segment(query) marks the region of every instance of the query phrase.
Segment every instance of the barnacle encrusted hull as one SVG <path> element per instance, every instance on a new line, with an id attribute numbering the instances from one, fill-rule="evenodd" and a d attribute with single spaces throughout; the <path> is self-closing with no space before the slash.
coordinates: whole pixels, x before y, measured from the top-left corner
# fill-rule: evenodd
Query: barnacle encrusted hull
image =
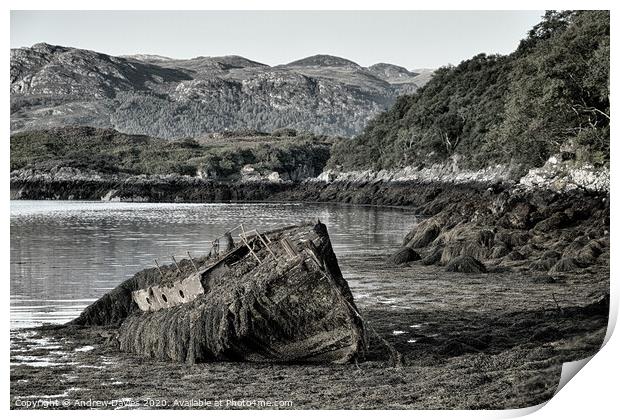
<path id="1" fill-rule="evenodd" d="M 248 235 L 221 258 L 204 260 L 204 266 L 187 272 L 187 277 L 150 282 L 149 287 L 132 289 L 133 303 L 120 327 L 118 339 L 122 350 L 156 358 L 193 363 L 215 360 L 344 363 L 360 355 L 365 347 L 363 323 L 357 311 L 349 288 L 340 271 L 325 225 L 318 223 L 287 228 L 260 234 Z"/>

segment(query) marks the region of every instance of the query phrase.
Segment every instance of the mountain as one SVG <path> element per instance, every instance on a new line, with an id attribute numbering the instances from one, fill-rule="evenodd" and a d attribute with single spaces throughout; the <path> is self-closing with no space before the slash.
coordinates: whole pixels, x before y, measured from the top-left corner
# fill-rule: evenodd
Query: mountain
<path id="1" fill-rule="evenodd" d="M 351 136 L 359 133 L 372 117 L 390 107 L 399 95 L 416 91 L 423 83 L 415 80 L 416 74 L 394 65 L 400 73 L 386 70 L 388 64 L 366 68 L 343 58 L 326 55 L 312 56 L 283 65 L 270 66 L 238 56 L 206 57 L 179 59 L 146 54 L 117 57 L 87 50 L 39 43 L 30 47 L 11 50 L 11 132 L 70 125 L 86 125 L 170 139 L 241 129 L 268 131 L 284 127 L 321 134 Z"/>
<path id="2" fill-rule="evenodd" d="M 375 75 L 391 83 L 405 81 L 409 81 L 419 74 L 410 71 L 403 67 L 387 63 L 378 63 L 369 67 L 368 70 Z"/>
<path id="3" fill-rule="evenodd" d="M 369 67 L 368 69 L 372 74 L 381 79 L 386 81 L 392 85 L 400 87 L 401 94 L 412 94 L 416 92 L 418 88 L 425 85 L 429 81 L 432 76 L 433 70 L 427 69 L 423 69 L 419 71 L 410 71 L 403 67 L 387 63 L 378 63 Z"/>
<path id="4" fill-rule="evenodd" d="M 150 62 L 160 62 L 173 60 L 172 58 L 164 56 L 153 54 L 136 54 L 132 55 L 122 55 L 118 57 L 122 58 L 133 59 L 141 61 Z"/>
<path id="5" fill-rule="evenodd" d="M 357 69 L 361 69 L 361 66 L 354 62 L 340 57 L 328 55 L 323 55 L 319 54 L 294 61 L 286 65 L 288 67 L 347 67 Z"/>

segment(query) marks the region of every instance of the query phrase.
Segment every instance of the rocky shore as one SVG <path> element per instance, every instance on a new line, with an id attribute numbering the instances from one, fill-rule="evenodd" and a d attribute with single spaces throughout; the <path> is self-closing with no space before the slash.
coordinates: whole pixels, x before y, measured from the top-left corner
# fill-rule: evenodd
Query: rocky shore
<path id="1" fill-rule="evenodd" d="M 125 173 L 104 173 L 91 170 L 57 166 L 45 170 L 26 168 L 12 171 L 10 175 L 11 199 L 138 201 L 151 202 L 276 201 L 321 201 L 363 204 L 417 206 L 428 200 L 428 190 L 432 198 L 437 190 L 453 189 L 467 191 L 474 190 L 515 188 L 520 191 L 548 191 L 557 193 L 584 192 L 602 195 L 609 194 L 610 186 L 609 168 L 578 164 L 570 153 L 551 156 L 542 167 L 525 170 L 520 167 L 496 165 L 477 170 L 460 169 L 458 155 L 448 162 L 424 167 L 407 167 L 393 170 L 340 172 L 332 169 L 325 170 L 315 178 L 306 166 L 299 166 L 299 174 L 293 178 L 275 172 L 263 177 L 249 165 L 243 168 L 238 176 L 226 179 L 174 174 L 162 175 L 133 175 Z"/>
<path id="2" fill-rule="evenodd" d="M 501 190 L 470 191 L 457 199 L 451 194 L 440 191 L 419 208 L 419 213 L 429 216 L 403 239 L 403 248 L 393 258 L 397 264 L 420 260 L 420 264 L 445 266 L 449 270 L 465 272 L 479 272 L 505 270 L 516 270 L 544 282 L 555 282 L 567 272 L 586 272 L 591 266 L 609 267 L 609 198 L 604 194 L 575 191 L 560 194 L 542 190 L 531 190 L 523 188 L 509 188 Z"/>

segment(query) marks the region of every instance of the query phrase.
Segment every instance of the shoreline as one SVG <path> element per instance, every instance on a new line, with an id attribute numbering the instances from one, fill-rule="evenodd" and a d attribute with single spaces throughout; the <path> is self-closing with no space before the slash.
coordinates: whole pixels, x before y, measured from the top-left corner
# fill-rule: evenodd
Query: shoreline
<path id="1" fill-rule="evenodd" d="M 411 206 L 407 206 L 368 204 L 361 204 L 334 202 L 314 201 L 288 201 L 284 200 L 278 201 L 270 201 L 266 200 L 254 201 L 233 201 L 211 202 L 169 202 L 165 201 L 161 202 L 143 202 L 121 201 L 115 201 L 111 202 L 93 199 L 89 200 L 85 199 L 81 200 L 29 199 L 11 199 L 10 202 L 31 201 L 35 202 L 39 201 L 44 202 L 50 202 L 67 201 L 91 203 L 124 203 L 129 204 L 133 203 L 156 204 L 189 204 L 193 205 L 212 204 L 273 204 L 296 205 L 314 204 L 319 205 L 330 205 L 346 207 L 355 207 L 370 208 L 387 209 L 412 210 Z"/>
<path id="2" fill-rule="evenodd" d="M 557 195 L 578 195 L 600 198 L 609 197 L 610 191 L 599 191 L 577 188 L 566 190 L 558 190 L 550 187 L 528 186 L 513 182 L 465 182 L 461 183 L 425 181 L 320 181 L 313 179 L 295 182 L 239 181 L 207 181 L 193 179 L 189 182 L 142 182 L 125 184 L 96 180 L 20 181 L 11 179 L 10 184 L 10 200 L 60 200 L 120 202 L 185 203 L 215 203 L 220 202 L 243 203 L 261 202 L 280 203 L 294 202 L 313 203 L 337 203 L 361 205 L 375 205 L 395 207 L 410 207 L 422 204 L 423 200 L 428 199 L 428 193 L 434 194 L 438 190 L 443 191 L 450 190 L 463 192 L 467 191 L 474 192 L 490 191 L 494 194 L 510 190 L 520 193 L 537 193 Z"/>

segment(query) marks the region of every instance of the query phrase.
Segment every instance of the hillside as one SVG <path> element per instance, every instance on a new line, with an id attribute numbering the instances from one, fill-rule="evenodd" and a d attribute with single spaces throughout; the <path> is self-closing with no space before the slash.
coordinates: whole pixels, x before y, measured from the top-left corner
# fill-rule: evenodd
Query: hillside
<path id="1" fill-rule="evenodd" d="M 66 127 L 18 133 L 11 136 L 11 148 L 10 153 L 11 171 L 33 171 L 39 173 L 55 173 L 63 168 L 101 175 L 187 175 L 204 179 L 239 180 L 244 172 L 247 176 L 266 177 L 274 172 L 278 173 L 277 180 L 294 180 L 317 175 L 326 164 L 333 139 L 323 136 L 299 135 L 293 130 L 282 130 L 270 134 L 250 131 L 210 135 L 195 140 L 190 138 L 172 141 L 141 135 L 129 135 L 114 130 L 88 127 Z"/>
<path id="2" fill-rule="evenodd" d="M 562 158 L 596 166 L 606 166 L 609 162 L 609 26 L 609 12 L 605 11 L 548 12 L 542 21 L 532 29 L 515 52 L 507 56 L 480 54 L 457 65 L 438 69 L 428 83 L 414 94 L 400 97 L 391 109 L 379 115 L 368 124 L 362 134 L 352 139 L 344 139 L 334 145 L 329 165 L 343 171 L 363 169 L 391 169 L 412 166 L 421 167 L 436 163 L 455 163 L 462 168 L 478 169 L 495 164 L 504 164 L 518 170 L 541 166 L 550 156 L 562 153 Z M 389 74 L 400 75 L 391 68 Z"/>
<path id="3" fill-rule="evenodd" d="M 40 43 L 31 47 L 11 50 L 11 132 L 71 125 L 85 125 L 170 139 L 201 135 L 205 133 L 248 128 L 268 132 L 284 127 L 320 134 L 350 136 L 360 133 L 371 117 L 392 106 L 398 95 L 413 92 L 424 83 L 425 79 L 395 78 L 390 74 L 365 68 L 343 58 L 324 55 L 311 56 L 288 64 L 273 67 L 238 56 L 203 57 L 181 60 L 153 55 L 139 55 L 116 57 L 91 51 Z"/>

